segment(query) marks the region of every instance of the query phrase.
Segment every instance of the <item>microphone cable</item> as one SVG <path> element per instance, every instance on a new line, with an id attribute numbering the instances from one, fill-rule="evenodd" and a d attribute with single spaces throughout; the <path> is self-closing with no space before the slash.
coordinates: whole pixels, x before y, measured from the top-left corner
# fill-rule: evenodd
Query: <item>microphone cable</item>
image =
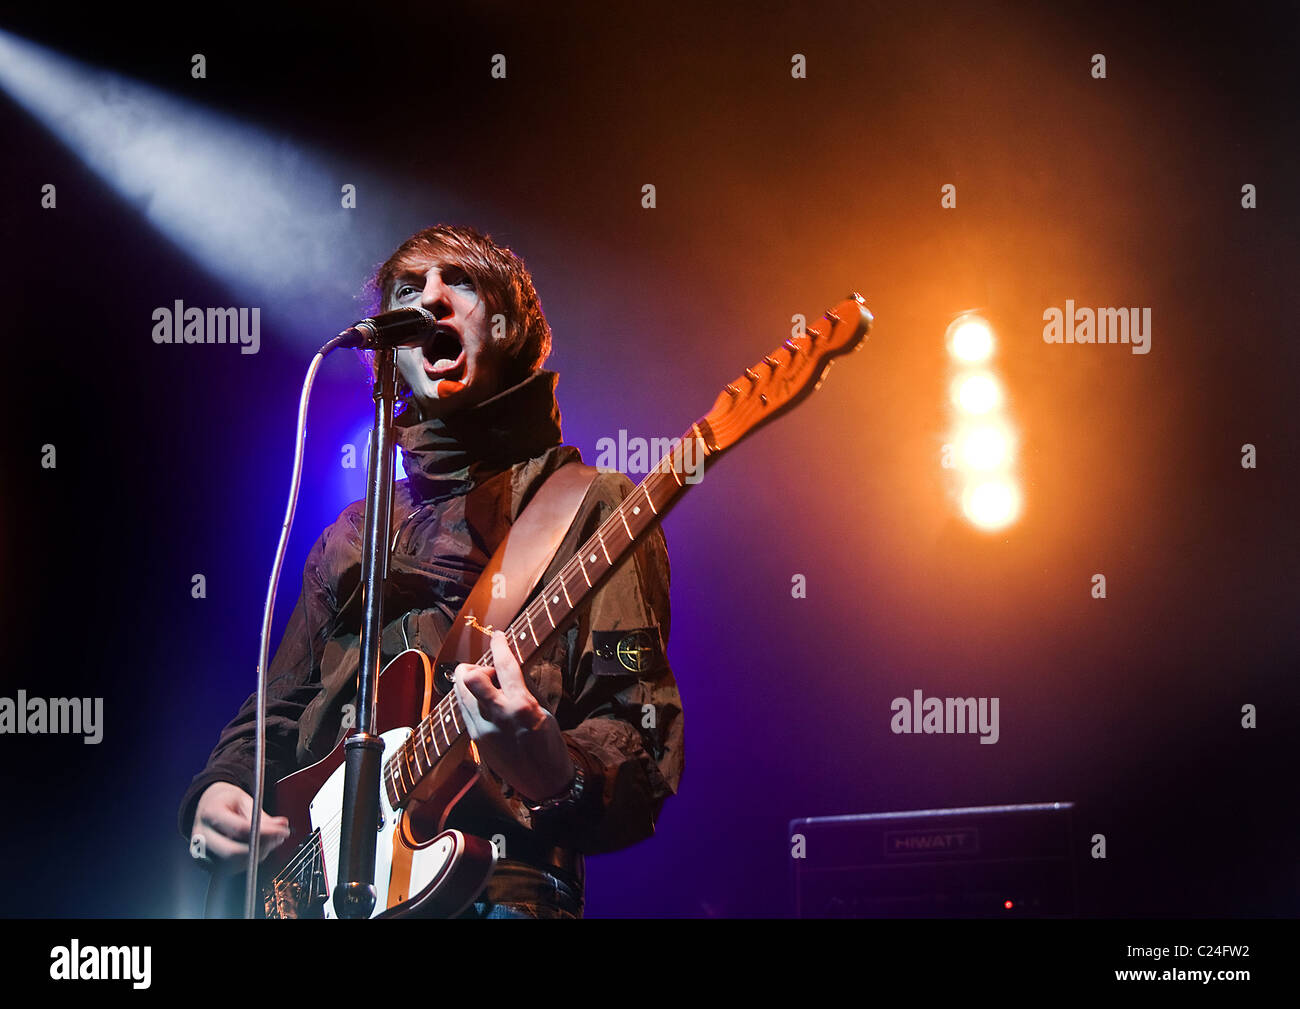
<path id="1" fill-rule="evenodd" d="M 298 411 L 295 449 L 289 496 L 280 537 L 271 571 L 264 608 L 260 643 L 256 698 L 253 812 L 251 817 L 244 915 L 247 919 L 255 917 L 258 892 L 258 875 L 261 842 L 260 821 L 262 816 L 265 786 L 265 770 L 266 702 L 270 636 L 276 593 L 299 496 L 306 435 L 306 419 L 311 391 L 317 372 L 326 355 L 349 342 L 345 332 L 327 342 L 317 353 L 309 365 L 302 388 Z"/>

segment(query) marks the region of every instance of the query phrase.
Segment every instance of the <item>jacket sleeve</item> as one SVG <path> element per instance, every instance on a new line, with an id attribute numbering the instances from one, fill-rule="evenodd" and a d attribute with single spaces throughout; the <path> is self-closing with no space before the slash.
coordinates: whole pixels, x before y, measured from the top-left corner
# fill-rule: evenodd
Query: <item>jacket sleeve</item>
<path id="1" fill-rule="evenodd" d="M 304 570 L 302 591 L 269 668 L 266 711 L 266 781 L 271 784 L 296 769 L 299 719 L 320 688 L 320 656 L 334 619 L 335 607 L 332 591 L 325 576 L 325 549 L 329 533 L 326 529 L 310 552 Z M 177 825 L 183 837 L 190 838 L 197 802 L 207 786 L 220 781 L 236 784 L 251 795 L 254 791 L 256 692 L 245 701 L 232 721 L 224 727 L 204 769 L 193 778 L 181 801 Z"/>
<path id="2" fill-rule="evenodd" d="M 577 803 L 534 814 L 534 828 L 580 851 L 592 854 L 622 849 L 652 835 L 664 801 L 678 789 L 684 767 L 682 703 L 666 655 L 670 618 L 668 557 L 663 532 L 657 525 L 602 585 L 567 636 L 563 699 L 557 714 L 570 754 L 585 776 L 584 794 Z M 599 502 L 582 529 L 584 541 L 634 486 L 620 473 L 599 477 L 593 485 Z"/>

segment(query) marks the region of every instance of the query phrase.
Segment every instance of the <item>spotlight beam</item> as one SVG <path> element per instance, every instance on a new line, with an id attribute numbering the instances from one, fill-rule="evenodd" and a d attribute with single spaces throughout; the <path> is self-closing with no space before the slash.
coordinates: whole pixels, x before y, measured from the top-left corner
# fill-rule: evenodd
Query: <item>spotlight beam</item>
<path id="1" fill-rule="evenodd" d="M 313 348 L 338 329 L 338 313 L 351 311 L 362 278 L 383 252 L 371 243 L 387 241 L 383 227 L 372 227 L 369 241 L 357 236 L 355 212 L 342 207 L 342 185 L 356 184 L 361 199 L 383 200 L 382 212 L 428 202 L 429 192 L 396 196 L 393 185 L 258 128 L 111 71 L 93 67 L 0 30 L 0 87 L 164 235 L 240 298 L 285 318 L 292 317 Z M 394 231 L 410 226 L 393 222 Z M 366 222 L 377 224 L 373 210 Z"/>

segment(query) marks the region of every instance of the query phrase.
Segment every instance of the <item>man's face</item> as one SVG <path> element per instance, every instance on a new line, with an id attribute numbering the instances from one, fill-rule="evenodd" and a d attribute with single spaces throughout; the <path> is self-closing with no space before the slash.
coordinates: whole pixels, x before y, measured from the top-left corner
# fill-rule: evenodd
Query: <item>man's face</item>
<path id="1" fill-rule="evenodd" d="M 467 271 L 441 258 L 414 260 L 394 280 L 389 308 L 420 306 L 430 311 L 439 321 L 438 329 L 418 345 L 398 349 L 397 364 L 400 374 L 412 390 L 425 418 L 445 416 L 476 404 L 500 391 L 507 361 L 503 348 L 504 336 L 493 339 L 486 306 Z"/>

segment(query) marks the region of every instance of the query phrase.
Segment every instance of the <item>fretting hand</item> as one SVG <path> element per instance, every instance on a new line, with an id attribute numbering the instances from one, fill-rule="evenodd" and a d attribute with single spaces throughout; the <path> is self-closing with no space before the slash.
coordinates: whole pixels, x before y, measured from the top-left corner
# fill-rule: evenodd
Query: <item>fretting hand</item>
<path id="1" fill-rule="evenodd" d="M 524 798 L 537 802 L 561 794 L 573 780 L 575 768 L 558 723 L 530 692 L 521 669 L 501 630 L 492 632 L 493 667 L 461 663 L 454 672 L 455 690 L 469 735 L 476 742 L 486 764 Z"/>

